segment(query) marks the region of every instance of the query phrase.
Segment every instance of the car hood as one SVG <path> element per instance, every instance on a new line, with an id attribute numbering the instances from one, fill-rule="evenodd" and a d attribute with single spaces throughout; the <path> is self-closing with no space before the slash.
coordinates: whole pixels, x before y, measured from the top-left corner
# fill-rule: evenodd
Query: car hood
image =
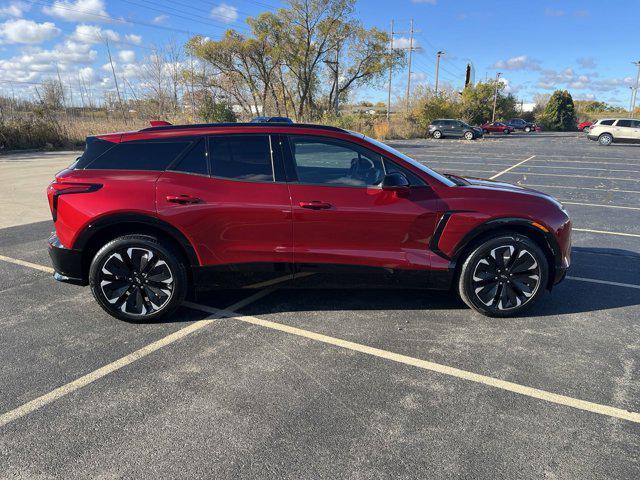
<path id="1" fill-rule="evenodd" d="M 529 195 L 541 198 L 555 200 L 552 196 L 530 188 L 521 186 L 499 181 L 470 177 L 460 177 L 469 184 L 469 186 L 477 187 L 490 190 L 497 190 L 521 193 L 525 195 Z"/>

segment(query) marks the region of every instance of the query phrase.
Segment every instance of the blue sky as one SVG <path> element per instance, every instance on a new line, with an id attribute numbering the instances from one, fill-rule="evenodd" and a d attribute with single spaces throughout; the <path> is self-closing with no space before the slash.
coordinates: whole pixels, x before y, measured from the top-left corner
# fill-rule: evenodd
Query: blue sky
<path id="1" fill-rule="evenodd" d="M 536 93 L 546 93 L 558 88 L 568 88 L 576 99 L 594 98 L 623 106 L 627 105 L 636 70 L 631 61 L 640 60 L 640 2 L 634 0 L 582 1 L 404 0 L 358 0 L 357 15 L 365 25 L 388 30 L 392 18 L 398 31 L 407 32 L 410 18 L 414 20 L 419 51 L 414 54 L 413 83 L 433 83 L 436 49 L 446 50 L 441 65 L 441 81 L 455 87 L 461 86 L 466 62 L 470 60 L 476 68 L 476 81 L 501 71 L 510 91 L 525 102 L 531 101 Z M 180 45 L 194 32 L 216 38 L 229 27 L 246 31 L 245 18 L 265 10 L 273 10 L 285 2 L 277 0 L 226 0 L 222 2 L 199 0 L 0 0 L 0 91 L 27 92 L 44 79 L 61 75 L 65 81 L 77 86 L 79 77 L 88 82 L 97 94 L 113 87 L 103 39 L 108 37 L 118 74 L 126 77 L 135 89 L 140 81 L 140 61 L 152 52 L 152 45 L 161 45 L 172 39 Z M 358 99 L 382 100 L 386 98 L 385 86 L 356 93 Z M 406 71 L 397 73 L 393 90 L 399 94 L 405 91 Z M 406 45 L 408 33 L 402 33 L 396 36 L 397 45 Z"/>

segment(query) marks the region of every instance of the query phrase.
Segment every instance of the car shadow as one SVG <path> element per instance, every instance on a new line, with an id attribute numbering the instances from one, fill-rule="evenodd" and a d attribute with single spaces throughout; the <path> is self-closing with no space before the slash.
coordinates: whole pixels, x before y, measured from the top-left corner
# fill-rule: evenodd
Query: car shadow
<path id="1" fill-rule="evenodd" d="M 373 281 L 370 276 L 342 275 L 338 276 L 318 273 L 297 281 L 283 284 L 267 297 L 251 305 L 250 312 L 255 315 L 285 312 L 326 311 L 357 311 L 376 310 L 380 311 L 453 310 L 471 312 L 454 291 L 436 291 L 409 287 L 381 281 Z M 640 305 L 640 289 L 583 281 L 575 277 L 634 285 L 638 284 L 637 278 L 640 271 L 640 254 L 631 251 L 618 249 L 573 247 L 573 264 L 569 277 L 544 295 L 538 303 L 520 317 L 541 317 L 590 312 Z M 199 293 L 196 302 L 219 308 L 227 307 L 242 294 L 249 296 L 252 290 L 223 290 Z"/>

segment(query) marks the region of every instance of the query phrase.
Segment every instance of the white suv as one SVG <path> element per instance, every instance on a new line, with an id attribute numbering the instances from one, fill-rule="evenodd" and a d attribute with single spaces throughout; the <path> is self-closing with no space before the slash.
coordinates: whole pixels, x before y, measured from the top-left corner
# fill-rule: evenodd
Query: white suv
<path id="1" fill-rule="evenodd" d="M 588 135 L 589 140 L 598 141 L 600 145 L 607 146 L 614 142 L 640 143 L 640 120 L 636 119 L 602 119 L 591 125 Z"/>

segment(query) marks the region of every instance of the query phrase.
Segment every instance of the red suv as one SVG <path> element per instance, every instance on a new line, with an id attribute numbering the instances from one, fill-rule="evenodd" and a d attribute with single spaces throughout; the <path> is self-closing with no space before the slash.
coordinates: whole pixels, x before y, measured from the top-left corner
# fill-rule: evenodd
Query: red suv
<path id="1" fill-rule="evenodd" d="M 49 249 L 58 280 L 89 286 L 98 302 L 110 315 L 127 320 L 156 320 L 172 313 L 181 303 L 190 288 L 231 287 L 242 281 L 265 281 L 268 277 L 310 271 L 382 273 L 396 281 L 408 279 L 411 286 L 445 289 L 455 286 L 468 306 L 487 315 L 506 316 L 519 313 L 564 277 L 570 261 L 570 219 L 560 203 L 546 194 L 505 183 L 438 174 L 409 157 L 373 139 L 337 128 L 315 125 L 254 123 L 169 126 L 157 126 L 138 131 L 89 137 L 82 157 L 58 175 L 47 191 L 55 226 Z"/>

